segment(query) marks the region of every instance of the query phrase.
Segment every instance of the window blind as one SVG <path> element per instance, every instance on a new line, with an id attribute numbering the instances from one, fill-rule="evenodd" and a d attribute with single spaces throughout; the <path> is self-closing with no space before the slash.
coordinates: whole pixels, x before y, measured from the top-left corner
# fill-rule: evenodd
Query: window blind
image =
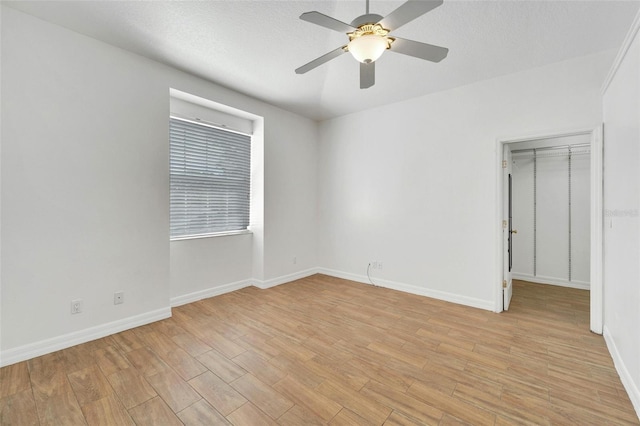
<path id="1" fill-rule="evenodd" d="M 250 170 L 251 136 L 216 128 L 171 116 L 170 121 L 170 236 L 173 238 L 242 230 L 247 229 L 249 222 L 250 200 Z"/>

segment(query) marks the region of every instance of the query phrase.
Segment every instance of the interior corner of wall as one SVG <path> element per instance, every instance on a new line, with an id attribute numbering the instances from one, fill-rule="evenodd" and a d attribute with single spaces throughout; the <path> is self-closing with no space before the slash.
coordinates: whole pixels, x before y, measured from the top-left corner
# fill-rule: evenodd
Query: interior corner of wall
<path id="1" fill-rule="evenodd" d="M 265 224 L 264 211 L 264 145 L 264 117 L 256 117 L 253 122 L 254 126 L 253 132 L 251 154 L 252 159 L 251 164 L 252 173 L 251 180 L 251 189 L 250 228 L 253 234 L 252 245 L 252 278 L 260 282 L 264 280 L 264 228 Z"/>

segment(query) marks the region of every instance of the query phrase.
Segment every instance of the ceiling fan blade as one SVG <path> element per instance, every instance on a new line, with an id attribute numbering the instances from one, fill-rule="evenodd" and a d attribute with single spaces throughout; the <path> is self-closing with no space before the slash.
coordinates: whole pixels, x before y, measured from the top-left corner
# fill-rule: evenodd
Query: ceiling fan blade
<path id="1" fill-rule="evenodd" d="M 300 17 L 300 19 L 326 28 L 345 33 L 354 31 L 356 29 L 350 25 L 323 14 L 316 11 L 303 13 Z"/>
<path id="2" fill-rule="evenodd" d="M 367 89 L 375 84 L 375 62 L 368 63 L 360 63 L 360 89 Z"/>
<path id="3" fill-rule="evenodd" d="M 295 70 L 296 74 L 303 74 L 331 60 L 341 55 L 346 52 L 345 47 L 347 46 L 343 46 L 327 53 L 327 54 L 323 55 L 300 67 Z"/>
<path id="4" fill-rule="evenodd" d="M 406 39 L 398 38 L 396 37 L 394 42 L 391 45 L 390 50 L 394 52 L 399 53 L 434 62 L 439 62 L 447 57 L 449 49 L 442 47 Z"/>
<path id="5" fill-rule="evenodd" d="M 405 24 L 413 20 L 443 4 L 443 0 L 409 0 L 393 11 L 379 22 L 382 27 L 391 31 L 393 31 Z"/>

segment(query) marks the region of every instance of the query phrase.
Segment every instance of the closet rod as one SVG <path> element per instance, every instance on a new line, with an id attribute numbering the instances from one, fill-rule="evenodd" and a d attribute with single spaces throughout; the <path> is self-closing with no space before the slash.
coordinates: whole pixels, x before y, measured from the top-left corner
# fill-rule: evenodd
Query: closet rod
<path id="1" fill-rule="evenodd" d="M 557 146 L 537 148 L 531 148 L 516 150 L 512 150 L 511 153 L 531 152 L 535 149 L 537 151 L 553 150 L 562 149 L 567 149 L 571 148 L 572 149 L 577 148 L 590 147 L 590 143 L 582 143 L 584 144 L 565 145 L 561 146 Z"/>

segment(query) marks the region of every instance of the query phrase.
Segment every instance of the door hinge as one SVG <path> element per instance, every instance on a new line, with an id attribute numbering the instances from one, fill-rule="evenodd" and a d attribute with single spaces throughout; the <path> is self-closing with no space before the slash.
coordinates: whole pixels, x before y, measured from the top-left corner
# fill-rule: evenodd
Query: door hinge
<path id="1" fill-rule="evenodd" d="M 504 279 L 502 283 L 503 287 L 503 288 L 507 288 L 507 281 L 505 280 Z"/>
<path id="2" fill-rule="evenodd" d="M 507 228 L 507 222 L 508 221 L 504 220 L 502 222 L 502 228 L 505 229 Z"/>
<path id="3" fill-rule="evenodd" d="M 503 160 L 502 163 L 502 168 L 505 169 L 507 168 L 507 160 Z"/>

